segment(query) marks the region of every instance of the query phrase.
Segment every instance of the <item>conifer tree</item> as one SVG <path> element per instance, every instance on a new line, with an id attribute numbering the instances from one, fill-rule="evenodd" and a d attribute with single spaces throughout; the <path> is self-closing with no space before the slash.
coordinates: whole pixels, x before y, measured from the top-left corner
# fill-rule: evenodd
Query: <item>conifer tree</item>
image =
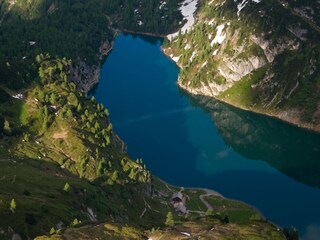
<path id="1" fill-rule="evenodd" d="M 70 188 L 70 186 L 68 182 L 66 182 L 63 189 L 65 192 L 69 192 Z"/>
<path id="2" fill-rule="evenodd" d="M 12 199 L 10 205 L 10 209 L 14 214 L 14 212 L 16 209 L 16 204 L 15 199 Z"/>
<path id="3" fill-rule="evenodd" d="M 174 222 L 172 212 L 168 212 L 166 218 L 165 225 L 169 226 L 173 226 L 174 224 Z"/>
<path id="4" fill-rule="evenodd" d="M 3 128 L 5 133 L 10 134 L 11 134 L 12 131 L 10 125 L 9 121 L 5 120 L 4 123 L 4 127 Z"/>

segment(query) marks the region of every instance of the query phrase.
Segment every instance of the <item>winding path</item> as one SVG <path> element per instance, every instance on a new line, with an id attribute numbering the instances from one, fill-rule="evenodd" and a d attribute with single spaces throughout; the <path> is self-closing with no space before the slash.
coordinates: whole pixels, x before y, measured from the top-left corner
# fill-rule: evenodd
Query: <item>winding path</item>
<path id="1" fill-rule="evenodd" d="M 212 211 L 213 209 L 213 207 L 203 198 L 206 197 L 213 195 L 212 193 L 207 193 L 199 196 L 200 199 L 204 204 L 207 208 L 207 211 Z"/>

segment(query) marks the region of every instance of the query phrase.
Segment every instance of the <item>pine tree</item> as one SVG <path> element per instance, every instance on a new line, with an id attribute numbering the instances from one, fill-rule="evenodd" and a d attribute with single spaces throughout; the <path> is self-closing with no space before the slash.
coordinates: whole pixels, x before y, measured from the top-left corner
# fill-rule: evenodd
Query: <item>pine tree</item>
<path id="1" fill-rule="evenodd" d="M 109 145 L 110 143 L 110 138 L 107 134 L 105 137 L 106 145 Z"/>
<path id="2" fill-rule="evenodd" d="M 82 110 L 82 107 L 80 102 L 77 107 L 77 111 L 79 114 Z"/>
<path id="3" fill-rule="evenodd" d="M 50 235 L 54 234 L 56 231 L 54 227 L 53 226 L 50 230 Z"/>
<path id="4" fill-rule="evenodd" d="M 172 212 L 168 212 L 166 218 L 165 225 L 169 226 L 173 226 L 174 224 L 174 222 Z"/>
<path id="5" fill-rule="evenodd" d="M 112 175 L 111 180 L 115 182 L 118 178 L 118 172 L 115 170 Z"/>
<path id="6" fill-rule="evenodd" d="M 70 186 L 68 182 L 66 182 L 63 189 L 65 192 L 69 192 L 70 188 Z"/>
<path id="7" fill-rule="evenodd" d="M 16 204 L 15 199 L 12 199 L 10 205 L 10 209 L 13 213 L 14 212 L 16 208 Z"/>
<path id="8" fill-rule="evenodd" d="M 73 116 L 72 110 L 70 109 L 68 109 L 66 113 L 66 115 L 68 118 L 72 118 Z"/>
<path id="9" fill-rule="evenodd" d="M 50 96 L 50 102 L 53 106 L 54 105 L 56 104 L 56 94 L 54 93 L 53 92 Z"/>
<path id="10" fill-rule="evenodd" d="M 10 134 L 12 132 L 9 121 L 5 120 L 4 125 L 4 127 L 3 128 L 5 133 Z"/>
<path id="11" fill-rule="evenodd" d="M 76 218 L 75 218 L 72 223 L 73 226 L 77 226 L 75 225 L 79 224 L 79 220 Z"/>
<path id="12" fill-rule="evenodd" d="M 98 168 L 97 166 L 96 174 L 97 176 L 101 176 L 103 172 L 103 165 L 104 165 L 102 161 L 99 161 Z"/>
<path id="13" fill-rule="evenodd" d="M 136 173 L 135 173 L 133 168 L 132 167 L 130 171 L 129 178 L 131 178 L 133 180 L 137 179 L 136 178 Z"/>

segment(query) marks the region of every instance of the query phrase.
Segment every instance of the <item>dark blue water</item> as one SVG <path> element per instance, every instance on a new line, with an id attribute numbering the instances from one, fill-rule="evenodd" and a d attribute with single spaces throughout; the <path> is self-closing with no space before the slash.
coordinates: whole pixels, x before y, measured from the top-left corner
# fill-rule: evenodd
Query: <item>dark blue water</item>
<path id="1" fill-rule="evenodd" d="M 202 187 L 214 189 L 227 197 L 242 200 L 260 209 L 267 218 L 280 225 L 288 227 L 297 226 L 305 239 L 313 239 L 310 234 L 320 234 L 320 135 L 291 126 L 280 121 L 237 109 L 212 99 L 202 98 L 193 98 L 178 89 L 176 83 L 179 71 L 174 62 L 163 55 L 160 49 L 163 40 L 157 38 L 127 35 L 119 35 L 115 42 L 114 49 L 107 59 L 102 70 L 101 81 L 93 93 L 98 101 L 104 104 L 109 110 L 114 129 L 127 144 L 129 153 L 132 158 L 142 158 L 153 173 L 171 184 L 189 187 Z"/>

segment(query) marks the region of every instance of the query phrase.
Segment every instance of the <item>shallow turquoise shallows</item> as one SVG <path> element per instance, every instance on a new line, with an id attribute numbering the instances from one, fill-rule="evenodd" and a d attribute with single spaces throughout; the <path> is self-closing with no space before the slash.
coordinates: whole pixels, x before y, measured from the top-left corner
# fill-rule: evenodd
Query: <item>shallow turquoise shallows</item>
<path id="1" fill-rule="evenodd" d="M 92 92 L 98 101 L 104 104 L 109 110 L 114 129 L 128 145 L 128 152 L 132 158 L 142 158 L 152 172 L 170 184 L 191 187 L 211 188 L 230 198 L 242 200 L 256 207 L 270 220 L 284 227 L 296 226 L 306 240 L 308 234 L 320 232 L 320 135 L 303 130 L 271 118 L 240 110 L 211 99 L 191 97 L 179 89 L 176 83 L 179 71 L 174 62 L 162 54 L 160 47 L 163 41 L 157 38 L 133 35 L 121 35 L 117 37 L 113 50 L 103 66 L 100 84 Z"/>

